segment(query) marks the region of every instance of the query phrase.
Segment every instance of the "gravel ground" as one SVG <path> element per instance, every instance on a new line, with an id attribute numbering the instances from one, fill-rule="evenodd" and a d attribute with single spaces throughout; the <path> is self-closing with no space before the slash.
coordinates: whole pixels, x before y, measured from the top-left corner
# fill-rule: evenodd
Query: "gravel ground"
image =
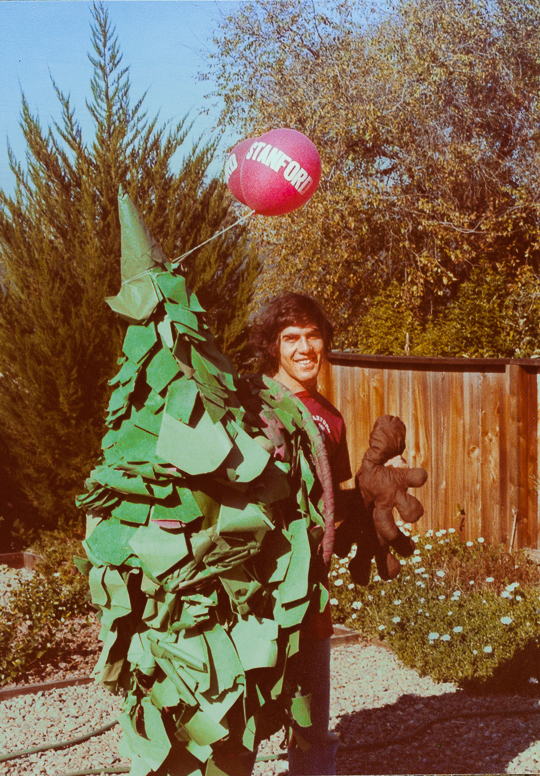
<path id="1" fill-rule="evenodd" d="M 420 678 L 416 672 L 403 666 L 391 652 L 379 646 L 360 644 L 332 649 L 332 680 L 331 727 L 338 733 L 343 744 L 384 744 L 373 751 L 339 749 L 337 760 L 337 774 L 462 774 L 540 773 L 540 708 L 537 700 L 530 697 L 491 695 L 469 695 L 459 690 L 452 684 L 436 684 L 428 677 Z M 288 773 L 286 761 L 258 763 L 254 772 L 255 776 Z M 260 748 L 259 754 L 278 752 L 283 736 L 277 735 Z M 519 710 L 534 710 L 539 712 L 526 715 L 486 716 L 486 712 Z M 440 717 L 450 717 L 447 721 L 429 725 Z M 458 716 L 471 713 L 476 716 L 459 720 Z M 398 738 L 405 741 L 392 744 Z"/>
<path id="2" fill-rule="evenodd" d="M 339 734 L 343 747 L 338 751 L 337 774 L 540 774 L 540 702 L 531 696 L 493 694 L 473 695 L 459 690 L 452 684 L 437 684 L 402 665 L 392 652 L 378 645 L 361 643 L 334 647 L 332 651 L 332 682 L 331 727 Z M 26 749 L 48 742 L 72 739 L 117 718 L 121 701 L 99 686 L 91 684 L 17 696 L 0 701 L 0 754 Z M 33 754 L 0 764 L 0 776 L 54 776 L 82 770 L 129 765 L 117 752 L 121 731 L 117 724 L 109 731 L 70 748 Z M 53 654 L 43 663 L 35 667 L 20 685 L 89 674 L 99 654 L 98 623 L 82 620 L 68 623 Z M 24 569 L 15 571 L 4 566 L 0 568 L 0 603 L 14 585 L 31 573 Z M 253 776 L 271 776 L 287 773 L 287 761 L 257 762 Z M 284 752 L 284 735 L 280 732 L 260 746 L 259 756 Z M 362 748 L 346 748 L 361 743 Z"/>
<path id="3" fill-rule="evenodd" d="M 23 695 L 0 702 L 0 753 L 13 752 L 38 746 L 44 743 L 72 739 L 98 728 L 115 719 L 120 711 L 120 700 L 98 685 L 86 685 Z M 12 776 L 57 776 L 63 773 L 102 767 L 106 768 L 129 765 L 129 761 L 119 757 L 117 749 L 121 733 L 121 728 L 117 725 L 110 730 L 87 741 L 66 749 L 40 752 L 0 764 L 0 773 Z"/>
<path id="4" fill-rule="evenodd" d="M 500 695 L 468 695 L 451 684 L 436 684 L 402 665 L 390 651 L 375 645 L 357 644 L 333 648 L 332 654 L 332 725 L 344 744 L 382 742 L 384 746 L 373 751 L 341 749 L 338 753 L 337 774 L 465 774 L 540 773 L 540 713 L 519 714 L 525 710 L 540 711 L 539 701 L 531 697 Z M 64 740 L 96 728 L 115 718 L 119 711 L 119 700 L 98 686 L 88 685 L 11 698 L 0 703 L 0 751 L 4 753 L 36 746 L 45 741 Z M 92 768 L 128 765 L 116 752 L 121 729 L 117 726 L 108 732 L 72 748 L 41 753 L 0 764 L 0 774 L 12 776 L 58 776 L 63 773 Z M 254 776 L 287 774 L 286 760 L 256 764 Z M 278 753 L 283 741 L 283 734 L 278 734 L 261 746 L 259 754 Z M 508 716 L 488 716 L 488 712 L 508 712 Z M 458 717 L 467 713 L 475 715 L 463 720 Z M 396 738 L 403 738 L 405 742 L 392 744 Z M 440 717 L 450 718 L 437 723 Z"/>

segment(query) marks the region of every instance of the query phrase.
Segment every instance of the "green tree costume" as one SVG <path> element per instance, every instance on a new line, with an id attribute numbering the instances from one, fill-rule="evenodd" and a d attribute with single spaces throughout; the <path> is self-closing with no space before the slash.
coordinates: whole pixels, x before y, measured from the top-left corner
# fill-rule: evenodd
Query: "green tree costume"
<path id="1" fill-rule="evenodd" d="M 188 290 L 180 268 L 168 262 L 142 222 L 130 199 L 121 192 L 119 200 L 122 235 L 122 289 L 108 304 L 130 322 L 110 403 L 102 457 L 87 482 L 87 492 L 77 503 L 88 512 L 85 546 L 88 558 L 76 561 L 81 571 L 88 575 L 93 603 L 99 608 L 103 649 L 94 675 L 114 693 L 124 692 L 121 753 L 132 759 L 131 776 L 239 773 L 242 759 L 233 755 L 243 746 L 252 751 L 258 742 L 294 718 L 301 725 L 309 725 L 309 698 L 298 697 L 290 660 L 298 652 L 300 625 L 309 605 L 323 608 L 329 597 L 317 574 L 324 532 L 331 534 L 333 506 L 323 442 L 307 410 L 282 385 L 266 378 L 240 379 L 229 361 L 217 350 L 196 296 Z"/>

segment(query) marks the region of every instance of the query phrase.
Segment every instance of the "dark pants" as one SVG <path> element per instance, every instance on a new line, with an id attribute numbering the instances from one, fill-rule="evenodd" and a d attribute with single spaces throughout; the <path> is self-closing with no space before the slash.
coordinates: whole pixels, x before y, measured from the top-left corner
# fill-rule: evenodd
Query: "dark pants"
<path id="1" fill-rule="evenodd" d="M 310 748 L 304 749 L 295 741 L 293 736 L 288 754 L 290 776 L 333 776 L 335 772 L 335 757 L 339 741 L 338 735 L 329 732 L 330 689 L 330 638 L 317 639 L 302 635 L 300 642 L 300 650 L 294 657 L 293 671 L 300 687 L 300 696 L 311 695 L 311 727 L 304 727 L 294 724 L 293 729 Z M 236 751 L 220 762 L 221 757 L 216 758 L 216 763 L 232 776 L 250 776 L 258 753 L 244 750 Z"/>
<path id="2" fill-rule="evenodd" d="M 335 757 L 339 741 L 337 735 L 329 731 L 330 692 L 330 638 L 318 639 L 302 636 L 300 643 L 300 652 L 295 656 L 296 664 L 295 669 L 302 695 L 311 694 L 311 726 L 306 728 L 294 725 L 302 739 L 311 745 L 309 749 L 304 750 L 293 741 L 289 751 L 289 776 L 329 776 L 335 773 Z"/>

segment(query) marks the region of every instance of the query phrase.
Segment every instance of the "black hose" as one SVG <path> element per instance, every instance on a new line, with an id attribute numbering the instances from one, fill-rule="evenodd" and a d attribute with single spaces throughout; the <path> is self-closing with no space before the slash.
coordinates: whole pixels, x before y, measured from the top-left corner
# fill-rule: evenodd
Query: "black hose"
<path id="1" fill-rule="evenodd" d="M 99 728 L 91 731 L 76 738 L 59 742 L 47 743 L 37 746 L 27 750 L 22 750 L 10 753 L 4 755 L 0 755 L 0 762 L 5 762 L 19 757 L 44 751 L 51 749 L 58 749 L 78 744 L 83 742 L 96 735 L 98 735 L 110 729 L 116 725 L 119 721 L 115 720 Z"/>
<path id="2" fill-rule="evenodd" d="M 97 774 L 112 774 L 129 773 L 131 769 L 129 766 L 118 766 L 120 767 L 105 768 L 107 767 L 99 768 L 95 768 L 87 770 L 67 772 L 58 775 L 60 776 L 91 776 Z"/>

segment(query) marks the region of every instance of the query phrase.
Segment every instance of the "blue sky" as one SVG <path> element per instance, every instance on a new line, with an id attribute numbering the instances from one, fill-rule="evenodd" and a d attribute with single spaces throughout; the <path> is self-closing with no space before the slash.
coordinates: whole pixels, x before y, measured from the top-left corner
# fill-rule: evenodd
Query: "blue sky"
<path id="1" fill-rule="evenodd" d="M 92 68 L 87 55 L 91 48 L 91 3 L 84 0 L 0 0 L 0 27 L 2 43 L 0 47 L 0 188 L 9 193 L 13 187 L 13 176 L 8 167 L 7 138 L 19 160 L 24 160 L 25 145 L 19 125 L 21 91 L 25 94 L 33 113 L 37 113 L 44 128 L 60 116 L 59 105 L 51 81 L 51 75 L 62 90 L 70 95 L 87 141 L 91 141 L 91 123 L 84 101 L 89 97 Z M 161 121 L 180 119 L 187 113 L 195 120 L 194 133 L 210 137 L 219 116 L 216 108 L 206 117 L 201 113 L 211 102 L 205 98 L 210 85 L 197 79 L 197 73 L 205 67 L 201 51 L 212 47 L 212 34 L 220 14 L 238 5 L 234 0 L 111 0 L 106 3 L 124 56 L 123 64 L 129 66 L 134 101 L 147 91 L 146 105 L 150 117 L 159 112 Z M 223 161 L 221 157 L 214 167 L 214 174 L 219 173 Z M 241 139 L 233 136 L 229 143 Z"/>

